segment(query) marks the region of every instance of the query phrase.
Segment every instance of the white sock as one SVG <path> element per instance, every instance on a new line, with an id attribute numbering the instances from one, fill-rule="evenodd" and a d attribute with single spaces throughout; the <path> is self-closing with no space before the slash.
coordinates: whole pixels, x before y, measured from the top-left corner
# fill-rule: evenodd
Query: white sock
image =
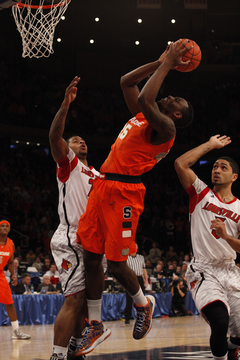
<path id="1" fill-rule="evenodd" d="M 16 321 L 12 321 L 11 323 L 13 330 L 14 331 L 18 329 L 19 327 L 19 323 L 17 319 Z"/>
<path id="2" fill-rule="evenodd" d="M 96 320 L 100 322 L 101 322 L 101 307 L 102 299 L 95 300 L 91 300 L 87 299 L 88 310 L 89 318 L 89 322 L 90 324 L 92 320 Z"/>
<path id="3" fill-rule="evenodd" d="M 234 344 L 230 341 L 230 336 L 227 340 L 228 345 L 228 349 L 231 349 L 232 350 L 237 348 L 239 346 Z"/>
<path id="4" fill-rule="evenodd" d="M 228 353 L 222 357 L 219 357 L 213 356 L 213 359 L 218 360 L 227 360 L 228 358 L 227 354 L 228 356 Z"/>
<path id="5" fill-rule="evenodd" d="M 148 304 L 146 303 L 148 303 L 146 298 L 142 291 L 141 287 L 140 286 L 138 292 L 134 295 L 132 297 L 133 300 L 137 306 L 144 306 Z"/>
<path id="6" fill-rule="evenodd" d="M 65 354 L 67 349 L 66 347 L 62 347 L 54 345 L 53 346 L 53 353 L 55 353 L 59 356 L 65 357 L 64 356 Z"/>

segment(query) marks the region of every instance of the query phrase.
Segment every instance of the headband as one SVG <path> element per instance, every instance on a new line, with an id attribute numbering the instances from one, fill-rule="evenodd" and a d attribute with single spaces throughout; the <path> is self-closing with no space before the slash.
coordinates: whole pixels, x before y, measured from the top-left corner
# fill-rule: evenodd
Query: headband
<path id="1" fill-rule="evenodd" d="M 10 229 L 10 223 L 6 220 L 2 220 L 1 222 L 0 220 L 0 225 L 5 224 L 7 224 L 9 227 Z"/>

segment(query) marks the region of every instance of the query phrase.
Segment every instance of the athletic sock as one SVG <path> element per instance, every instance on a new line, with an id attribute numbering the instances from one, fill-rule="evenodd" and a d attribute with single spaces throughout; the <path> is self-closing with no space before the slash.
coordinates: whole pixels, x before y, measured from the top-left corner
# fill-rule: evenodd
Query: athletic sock
<path id="1" fill-rule="evenodd" d="M 13 330 L 14 331 L 18 329 L 19 327 L 19 323 L 17 319 L 16 321 L 12 321 L 11 323 Z"/>
<path id="2" fill-rule="evenodd" d="M 53 353 L 57 354 L 58 357 L 64 357 L 65 354 L 67 349 L 66 347 L 61 347 L 59 346 L 53 345 Z"/>
<path id="3" fill-rule="evenodd" d="M 134 295 L 132 297 L 133 301 L 135 302 L 136 306 L 146 306 L 147 304 L 148 303 L 146 298 L 142 291 L 142 290 L 140 286 L 138 292 Z"/>
<path id="4" fill-rule="evenodd" d="M 89 318 L 89 322 L 90 324 L 92 320 L 96 320 L 100 322 L 101 322 L 101 309 L 102 299 L 95 300 L 91 300 L 87 299 L 88 310 Z"/>

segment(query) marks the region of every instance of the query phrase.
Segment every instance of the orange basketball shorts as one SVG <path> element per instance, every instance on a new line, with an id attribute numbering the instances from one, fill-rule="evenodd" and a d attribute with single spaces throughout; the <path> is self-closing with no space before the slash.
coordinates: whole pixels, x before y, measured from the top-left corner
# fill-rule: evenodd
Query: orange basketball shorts
<path id="1" fill-rule="evenodd" d="M 13 304 L 13 300 L 11 290 L 6 278 L 4 274 L 4 273 L 0 275 L 0 303 L 8 305 Z"/>
<path id="2" fill-rule="evenodd" d="M 127 260 L 129 254 L 136 252 L 135 238 L 139 217 L 143 211 L 144 207 L 145 186 L 141 183 L 135 184 L 109 180 L 97 179 L 94 183 L 93 189 L 90 194 L 87 206 L 86 211 L 81 217 L 79 221 L 79 226 L 77 232 L 77 242 L 81 244 L 84 249 L 91 252 L 99 254 L 105 254 L 107 259 L 111 261 L 123 261 Z"/>

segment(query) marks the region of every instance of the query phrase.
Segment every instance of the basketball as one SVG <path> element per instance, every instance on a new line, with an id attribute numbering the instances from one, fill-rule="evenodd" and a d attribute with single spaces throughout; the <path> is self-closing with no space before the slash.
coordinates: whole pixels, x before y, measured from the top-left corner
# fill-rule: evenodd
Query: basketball
<path id="1" fill-rule="evenodd" d="M 187 40 L 185 47 L 191 46 L 192 44 L 193 48 L 184 53 L 182 57 L 182 61 L 185 61 L 183 62 L 190 60 L 189 64 L 179 66 L 175 69 L 181 72 L 189 72 L 197 68 L 200 63 L 202 56 L 201 50 L 197 43 L 196 42 L 192 40 L 186 39 L 184 39 L 183 38 L 182 43 L 186 40 Z"/>

